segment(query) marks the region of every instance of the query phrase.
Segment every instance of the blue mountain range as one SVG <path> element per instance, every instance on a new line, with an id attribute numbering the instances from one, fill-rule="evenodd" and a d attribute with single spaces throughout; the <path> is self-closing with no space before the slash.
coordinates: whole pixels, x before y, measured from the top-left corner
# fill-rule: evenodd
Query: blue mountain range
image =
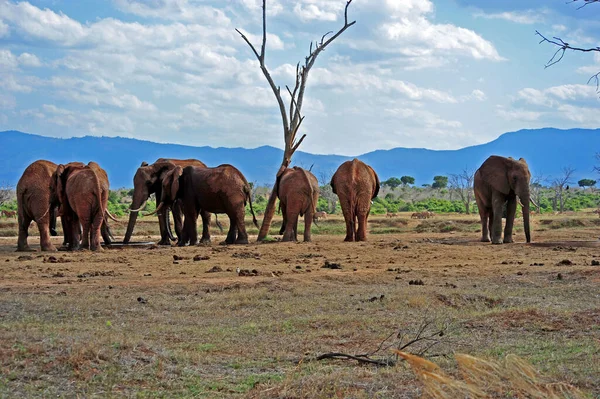
<path id="1" fill-rule="evenodd" d="M 283 151 L 268 145 L 252 149 L 199 147 L 158 143 L 127 138 L 91 137 L 60 139 L 13 131 L 0 132 L 0 183 L 16 184 L 24 169 L 32 162 L 38 159 L 46 159 L 56 163 L 96 161 L 107 171 L 112 188 L 133 187 L 132 180 L 136 170 L 144 160 L 150 164 L 159 158 L 199 159 L 211 167 L 228 162 L 240 169 L 249 181 L 259 184 L 272 184 L 282 158 Z M 397 148 L 367 153 L 356 157 L 373 166 L 382 181 L 391 177 L 414 176 L 417 185 L 431 183 L 435 175 L 447 175 L 460 172 L 466 168 L 475 170 L 491 154 L 527 159 L 532 175 L 559 176 L 563 167 L 571 167 L 575 169 L 573 180 L 598 177 L 592 168 L 600 163 L 595 156 L 600 150 L 600 129 L 576 129 L 562 130 L 550 128 L 505 133 L 495 140 L 485 144 L 454 150 L 434 150 L 411 148 Z M 318 155 L 298 151 L 293 158 L 293 164 L 312 169 L 313 173 L 321 180 L 327 180 L 341 163 L 354 157 L 334 155 Z"/>

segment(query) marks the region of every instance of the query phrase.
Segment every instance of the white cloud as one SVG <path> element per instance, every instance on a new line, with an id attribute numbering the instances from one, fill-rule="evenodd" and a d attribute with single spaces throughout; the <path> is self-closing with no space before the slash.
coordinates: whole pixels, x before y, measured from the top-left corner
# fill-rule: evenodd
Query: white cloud
<path id="1" fill-rule="evenodd" d="M 15 108 L 16 104 L 16 101 L 14 97 L 10 95 L 0 93 L 0 109 L 11 109 Z"/>
<path id="2" fill-rule="evenodd" d="M 487 98 L 486 94 L 483 91 L 476 89 L 474 90 L 473 90 L 470 97 L 473 99 L 477 101 L 485 101 Z"/>
<path id="3" fill-rule="evenodd" d="M 81 131 L 81 135 L 87 134 L 112 136 L 121 135 L 131 137 L 135 130 L 134 125 L 130 118 L 124 115 L 116 115 L 112 113 L 107 113 L 94 110 L 84 114 L 82 114 L 50 104 L 44 104 L 42 108 L 48 114 L 50 114 L 46 120 L 51 123 L 60 126 L 74 128 Z"/>
<path id="4" fill-rule="evenodd" d="M 25 93 L 31 93 L 33 90 L 32 86 L 28 83 L 20 82 L 17 79 L 14 75 L 5 75 L 0 81 L 0 87 L 8 91 L 14 92 Z"/>
<path id="5" fill-rule="evenodd" d="M 22 65 L 30 67 L 39 67 L 42 65 L 39 59 L 36 55 L 28 53 L 22 53 L 18 58 L 19 63 Z"/>
<path id="6" fill-rule="evenodd" d="M 539 120 L 544 113 L 540 112 L 532 111 L 528 111 L 520 109 L 506 109 L 502 107 L 497 108 L 497 113 L 501 118 L 512 121 L 526 121 L 530 122 Z"/>
<path id="7" fill-rule="evenodd" d="M 124 12 L 133 14 L 147 18 L 151 18 L 181 21 L 190 21 L 220 25 L 230 25 L 230 20 L 223 11 L 209 6 L 199 4 L 193 0 L 158 0 L 150 1 L 128 0 L 114 0 L 117 7 Z"/>
<path id="8" fill-rule="evenodd" d="M 408 1 L 386 0 L 374 0 L 357 4 L 358 12 L 379 12 L 383 21 L 374 28 L 375 37 L 371 38 L 355 40 L 349 45 L 358 49 L 369 49 L 384 52 L 395 53 L 412 58 L 426 57 L 430 58 L 435 57 L 436 61 L 431 67 L 436 67 L 446 62 L 449 56 L 461 56 L 498 61 L 505 60 L 498 53 L 493 44 L 472 30 L 464 28 L 451 24 L 438 24 L 432 21 L 434 8 L 433 3 L 429 0 L 412 0 Z M 422 62 L 419 67 L 427 67 L 428 63 Z"/>
<path id="9" fill-rule="evenodd" d="M 0 70 L 4 69 L 5 70 L 13 70 L 17 68 L 18 66 L 18 61 L 17 57 L 14 56 L 11 51 L 7 50 L 0 49 Z"/>
<path id="10" fill-rule="evenodd" d="M 6 24 L 0 19 L 0 38 L 8 37 L 10 34 L 10 30 L 8 25 Z"/>
<path id="11" fill-rule="evenodd" d="M 114 83 L 101 79 L 94 81 L 89 81 L 80 79 L 61 77 L 54 77 L 47 83 L 57 91 L 57 94 L 63 98 L 70 99 L 80 103 L 98 106 L 105 105 L 127 110 L 142 111 L 156 111 L 156 107 L 154 104 L 141 100 L 136 96 L 118 89 L 115 87 Z"/>
<path id="12" fill-rule="evenodd" d="M 535 105 L 550 107 L 555 107 L 565 101 L 591 100 L 597 98 L 595 87 L 589 85 L 572 84 L 566 85 L 556 86 L 541 90 L 530 88 L 521 89 L 518 93 L 518 97 L 527 103 Z"/>
<path id="13" fill-rule="evenodd" d="M 251 11 L 251 13 L 256 15 L 261 12 L 262 4 L 262 0 L 236 0 L 239 2 L 246 8 Z M 283 10 L 283 6 L 279 0 L 270 0 L 268 4 L 267 11 L 267 16 L 274 16 L 280 14 Z"/>
<path id="14" fill-rule="evenodd" d="M 527 10 L 525 11 L 509 11 L 497 13 L 490 13 L 478 12 L 474 14 L 475 17 L 487 19 L 499 19 L 508 21 L 519 24 L 525 24 L 529 25 L 537 23 L 541 23 L 544 19 L 540 10 Z"/>
<path id="15" fill-rule="evenodd" d="M 336 21 L 338 16 L 339 7 L 325 7 L 332 3 L 326 2 L 323 4 L 315 4 L 314 2 L 307 4 L 302 4 L 302 2 L 298 2 L 294 7 L 294 13 L 303 21 L 317 20 L 326 21 Z"/>
<path id="16" fill-rule="evenodd" d="M 385 109 L 385 112 L 390 115 L 397 118 L 411 121 L 416 125 L 428 128 L 436 127 L 441 128 L 462 128 L 462 123 L 458 121 L 446 120 L 431 112 L 424 110 L 418 110 L 406 108 L 402 108 Z"/>

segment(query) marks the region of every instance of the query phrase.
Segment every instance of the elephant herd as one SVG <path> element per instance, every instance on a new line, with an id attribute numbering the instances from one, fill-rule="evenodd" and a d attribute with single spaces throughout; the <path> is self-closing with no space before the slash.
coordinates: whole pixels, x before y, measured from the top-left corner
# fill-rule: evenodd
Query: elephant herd
<path id="1" fill-rule="evenodd" d="M 152 164 L 142 163 L 135 173 L 133 194 L 128 223 L 123 243 L 130 243 L 138 215 L 151 195 L 155 195 L 157 206 L 153 213 L 158 215 L 160 235 L 159 245 L 169 245 L 177 239 L 177 246 L 195 245 L 199 242 L 210 242 L 209 226 L 212 214 L 226 214 L 231 222 L 225 244 L 247 244 L 248 240 L 244 219 L 246 206 L 249 202 L 254 224 L 258 227 L 252 203 L 250 186 L 243 174 L 233 166 L 226 164 L 211 168 L 195 159 L 182 160 L 161 158 Z M 18 251 L 29 251 L 27 240 L 29 224 L 35 220 L 39 229 L 41 250 L 46 251 L 57 250 L 50 240 L 50 235 L 56 235 L 56 219 L 60 214 L 64 235 L 64 244 L 69 249 L 101 250 L 100 236 L 107 245 L 113 241 L 107 219 L 114 219 L 107 209 L 109 189 L 108 175 L 95 161 L 85 164 L 79 162 L 57 165 L 49 161 L 37 160 L 27 167 L 17 185 L 18 224 L 19 228 Z M 521 201 L 526 239 L 530 243 L 529 210 L 529 186 L 530 174 L 525 160 L 490 156 L 475 173 L 474 189 L 482 226 L 482 241 L 491 241 L 495 244 L 512 242 L 512 234 L 517 198 Z M 338 195 L 346 226 L 345 241 L 365 241 L 367 232 L 367 221 L 373 199 L 379 194 L 380 182 L 374 169 L 357 158 L 340 165 L 330 182 L 334 193 Z M 283 218 L 281 230 L 282 241 L 296 241 L 299 217 L 304 217 L 304 241 L 311 241 L 311 222 L 327 216 L 325 212 L 316 212 L 319 195 L 319 187 L 316 177 L 309 171 L 296 166 L 281 171 L 278 175 L 275 188 Z M 503 204 L 507 204 L 507 219 L 503 240 L 501 225 Z M 203 221 L 202 236 L 198 240 L 197 221 L 199 215 Z M 172 233 L 169 212 L 173 214 L 176 238 Z"/>

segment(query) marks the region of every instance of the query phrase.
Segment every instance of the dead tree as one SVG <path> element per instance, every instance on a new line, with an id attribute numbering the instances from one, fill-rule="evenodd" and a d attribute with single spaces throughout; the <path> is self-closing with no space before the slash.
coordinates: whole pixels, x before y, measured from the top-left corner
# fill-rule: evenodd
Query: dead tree
<path id="1" fill-rule="evenodd" d="M 5 182 L 0 184 L 0 206 L 6 202 L 10 201 L 14 196 L 14 187 L 11 185 Z"/>
<path id="2" fill-rule="evenodd" d="M 537 205 L 537 213 L 539 214 L 541 213 L 541 209 L 542 193 L 544 188 L 542 183 L 545 179 L 543 175 L 539 174 L 531 178 L 530 185 L 530 193 L 531 197 Z"/>
<path id="3" fill-rule="evenodd" d="M 304 118 L 301 113 L 308 75 L 318 56 L 327 46 L 342 34 L 345 30 L 354 25 L 356 21 L 348 22 L 348 8 L 353 0 L 347 0 L 344 12 L 344 26 L 335 34 L 331 31 L 324 34 L 319 41 L 310 44 L 309 55 L 305 58 L 304 63 L 299 62 L 296 67 L 296 78 L 293 90 L 286 86 L 287 91 L 290 96 L 290 103 L 287 109 L 281 95 L 280 87 L 275 84 L 265 64 L 266 41 L 267 37 L 266 20 L 266 0 L 262 0 L 262 16 L 263 24 L 261 49 L 259 53 L 254 46 L 240 30 L 236 30 L 251 49 L 259 62 L 260 67 L 276 98 L 281 114 L 285 146 L 282 163 L 275 177 L 279 177 L 291 163 L 291 158 L 306 136 L 304 133 L 297 141 L 297 134 Z M 258 241 L 264 240 L 268 234 L 271 222 L 274 215 L 277 196 L 276 185 L 274 184 L 265 212 L 262 224 L 258 237 Z"/>
<path id="4" fill-rule="evenodd" d="M 593 53 L 594 52 L 600 52 L 600 46 L 592 47 L 579 47 L 573 46 L 559 37 L 554 36 L 550 39 L 545 36 L 536 30 L 536 35 L 541 37 L 540 43 L 549 43 L 559 48 L 546 63 L 545 68 L 547 68 L 561 61 L 567 50 L 572 51 Z M 588 5 L 594 3 L 600 3 L 600 0 L 572 0 L 567 3 L 577 3 L 581 5 L 577 8 L 579 9 L 583 8 Z M 589 78 L 588 83 L 594 81 L 596 85 L 597 90 L 600 91 L 600 71 Z"/>
<path id="5" fill-rule="evenodd" d="M 457 193 L 461 200 L 465 206 L 466 214 L 469 215 L 470 213 L 470 204 L 472 203 L 474 196 L 473 189 L 474 171 L 467 168 L 465 168 L 461 173 L 457 174 L 449 174 L 449 182 L 450 190 Z"/>
<path id="6" fill-rule="evenodd" d="M 571 178 L 575 170 L 571 167 L 563 167 L 561 175 L 552 180 L 552 186 L 555 192 L 555 212 L 558 205 L 559 209 L 559 212 L 563 213 L 564 209 L 565 197 L 564 192 L 569 190 L 569 184 L 572 184 Z"/>

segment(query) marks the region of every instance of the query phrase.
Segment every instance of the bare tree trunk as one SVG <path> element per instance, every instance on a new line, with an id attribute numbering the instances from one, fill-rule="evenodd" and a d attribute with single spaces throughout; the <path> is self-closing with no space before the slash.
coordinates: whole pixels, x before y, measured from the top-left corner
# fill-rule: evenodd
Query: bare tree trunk
<path id="1" fill-rule="evenodd" d="M 251 49 L 259 62 L 261 69 L 277 100 L 282 119 L 285 147 L 282 163 L 277 173 L 276 178 L 280 176 L 291 163 L 291 158 L 306 136 L 302 135 L 300 139 L 296 141 L 296 135 L 304 118 L 301 113 L 306 84 L 310 70 L 313 66 L 319 54 L 332 42 L 351 26 L 357 21 L 348 22 L 348 8 L 353 0 L 346 0 L 346 5 L 344 9 L 344 26 L 335 34 L 331 31 L 323 35 L 319 41 L 311 42 L 308 56 L 306 57 L 303 65 L 298 63 L 296 69 L 296 79 L 293 91 L 286 86 L 291 101 L 287 110 L 282 98 L 280 87 L 276 86 L 265 64 L 265 54 L 267 37 L 266 20 L 266 0 L 262 0 L 262 40 L 260 54 L 244 34 L 240 30 L 236 30 Z M 268 234 L 271 222 L 275 212 L 275 206 L 277 195 L 275 183 L 268 201 L 257 241 L 263 241 Z M 334 34 L 327 39 L 330 34 Z"/>
<path id="2" fill-rule="evenodd" d="M 257 240 L 262 241 L 266 238 L 269 232 L 271 223 L 275 213 L 276 208 L 275 206 L 277 198 L 276 184 L 274 184 L 266 206 L 265 211 L 263 216 L 263 220 L 259 232 Z M 285 157 L 277 174 L 277 178 L 286 169 L 289 164 L 289 161 L 286 166 Z"/>

